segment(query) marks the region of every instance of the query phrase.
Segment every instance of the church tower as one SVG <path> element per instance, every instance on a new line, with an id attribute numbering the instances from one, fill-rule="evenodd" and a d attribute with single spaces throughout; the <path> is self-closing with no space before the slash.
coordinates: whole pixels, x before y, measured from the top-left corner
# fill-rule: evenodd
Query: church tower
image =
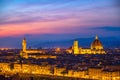
<path id="1" fill-rule="evenodd" d="M 27 43 L 25 37 L 22 42 L 22 51 L 25 52 L 26 52 L 26 47 Z"/>
<path id="2" fill-rule="evenodd" d="M 73 46 L 73 53 L 76 54 L 74 55 L 79 54 L 79 49 L 78 42 L 79 41 L 75 40 Z"/>

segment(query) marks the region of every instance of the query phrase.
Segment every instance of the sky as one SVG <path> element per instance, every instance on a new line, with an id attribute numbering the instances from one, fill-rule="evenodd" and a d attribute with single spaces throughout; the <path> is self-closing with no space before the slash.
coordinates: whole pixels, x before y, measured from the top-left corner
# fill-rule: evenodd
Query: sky
<path id="1" fill-rule="evenodd" d="M 119 37 L 120 35 L 120 18 L 119 14 L 120 14 L 119 8 L 120 8 L 119 2 L 120 2 L 119 0 L 0 0 L 0 47 L 7 47 L 9 42 L 10 44 L 13 39 L 14 39 L 15 43 L 20 42 L 20 39 L 21 41 L 23 37 L 25 37 L 31 41 L 48 41 L 59 40 L 57 41 L 71 39 L 82 37 L 93 37 L 97 35 L 101 37 Z"/>

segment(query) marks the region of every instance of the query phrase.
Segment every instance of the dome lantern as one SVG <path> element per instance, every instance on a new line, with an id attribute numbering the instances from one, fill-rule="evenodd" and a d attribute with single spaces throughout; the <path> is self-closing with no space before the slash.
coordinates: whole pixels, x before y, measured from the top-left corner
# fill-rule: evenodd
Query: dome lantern
<path id="1" fill-rule="evenodd" d="M 97 34 L 95 38 L 97 41 L 98 37 Z"/>

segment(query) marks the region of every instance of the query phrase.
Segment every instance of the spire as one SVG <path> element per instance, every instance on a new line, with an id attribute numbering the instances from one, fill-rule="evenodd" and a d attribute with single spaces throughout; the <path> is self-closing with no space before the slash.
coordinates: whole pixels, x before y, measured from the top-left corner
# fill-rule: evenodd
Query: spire
<path id="1" fill-rule="evenodd" d="M 97 34 L 95 38 L 97 41 L 98 37 Z"/>

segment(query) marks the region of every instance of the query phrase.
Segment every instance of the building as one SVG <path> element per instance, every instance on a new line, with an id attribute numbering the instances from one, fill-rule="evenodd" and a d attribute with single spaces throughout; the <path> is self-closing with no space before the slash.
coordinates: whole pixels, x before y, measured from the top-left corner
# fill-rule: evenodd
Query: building
<path id="1" fill-rule="evenodd" d="M 120 80 L 120 70 L 110 69 L 105 69 L 98 67 L 91 67 L 93 68 L 89 68 L 88 71 L 89 79 L 93 79 L 102 80 Z"/>
<path id="2" fill-rule="evenodd" d="M 10 65 L 7 63 L 0 63 L 0 71 L 5 71 L 3 72 L 7 71 L 10 71 Z"/>
<path id="3" fill-rule="evenodd" d="M 85 76 L 89 76 L 87 75 L 88 71 L 82 70 L 68 70 L 68 77 L 72 77 L 83 78 L 88 78 Z"/>
<path id="4" fill-rule="evenodd" d="M 100 80 L 120 80 L 120 71 L 118 70 L 106 70 L 102 71 L 102 75 L 101 73 L 102 79 Z"/>
<path id="5" fill-rule="evenodd" d="M 105 51 L 102 44 L 98 38 L 98 36 L 96 36 L 95 39 L 91 44 L 90 48 L 83 48 L 78 46 L 78 42 L 79 41 L 75 40 L 71 49 L 72 53 L 76 55 L 81 54 L 105 54 Z M 65 50 L 68 52 L 70 52 L 70 48 L 69 50 Z"/>
<path id="6" fill-rule="evenodd" d="M 54 75 L 61 76 L 63 76 L 65 71 L 66 71 L 66 68 L 63 67 L 63 68 L 54 67 Z"/>
<path id="7" fill-rule="evenodd" d="M 93 80 L 120 80 L 120 70 L 114 69 L 115 68 L 109 69 L 111 68 L 105 69 L 102 67 L 91 67 L 87 69 L 89 70 L 72 70 L 74 69 L 68 70 L 64 67 L 53 67 L 54 69 L 52 74 L 51 71 L 52 73 L 52 66 L 50 65 L 45 65 L 29 64 L 22 64 L 22 67 L 21 64 L 15 63 L 13 64 L 13 68 L 12 70 L 10 64 L 12 63 L 0 63 L 0 72 L 11 75 L 12 74 L 20 73 L 29 74 L 27 73 L 32 74 L 36 74 L 40 75 L 40 74 L 44 75 L 48 75 L 61 76 L 70 77 L 81 78 Z"/>
<path id="8" fill-rule="evenodd" d="M 35 49 L 27 49 L 27 42 L 25 38 L 24 38 L 22 42 L 22 49 L 20 53 L 20 56 L 25 58 L 29 58 L 29 54 L 42 53 L 42 54 L 45 53 L 43 50 Z"/>
<path id="9" fill-rule="evenodd" d="M 99 79 L 103 76 L 101 76 L 102 71 L 102 67 L 92 67 L 88 69 L 89 79 Z"/>
<path id="10" fill-rule="evenodd" d="M 73 46 L 73 53 L 75 54 L 79 54 L 79 49 L 78 42 L 79 41 L 75 40 Z"/>

